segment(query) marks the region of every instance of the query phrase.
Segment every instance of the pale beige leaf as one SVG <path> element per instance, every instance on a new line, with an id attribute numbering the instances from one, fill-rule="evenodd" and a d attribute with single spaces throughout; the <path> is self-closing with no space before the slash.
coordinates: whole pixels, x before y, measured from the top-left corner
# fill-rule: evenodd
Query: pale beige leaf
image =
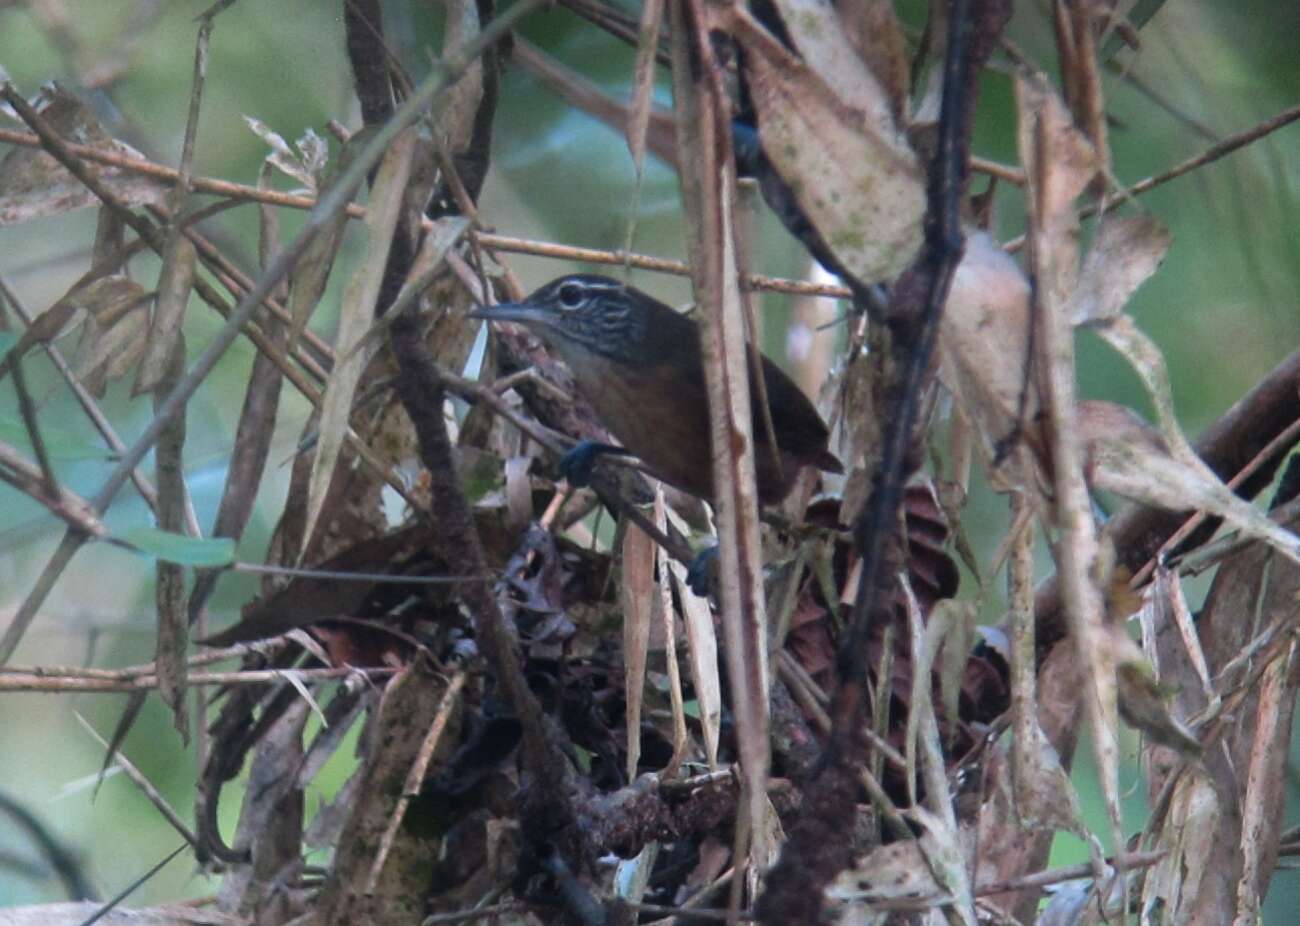
<path id="1" fill-rule="evenodd" d="M 829 88 L 836 99 L 865 115 L 872 130 L 895 132 L 893 109 L 880 81 L 869 69 L 850 40 L 837 8 L 821 0 L 774 0 L 782 21 L 798 55 L 812 72 Z"/>
<path id="2" fill-rule="evenodd" d="M 824 894 L 831 907 L 831 922 L 844 924 L 883 923 L 888 914 L 880 912 L 881 920 L 870 919 L 872 908 L 886 908 L 906 904 L 937 901 L 944 897 L 930 871 L 917 841 L 909 840 L 895 842 L 876 848 L 839 874 L 825 889 Z"/>
<path id="3" fill-rule="evenodd" d="M 960 923 L 964 926 L 975 926 L 979 919 L 975 911 L 974 896 L 961 837 L 950 809 L 950 802 L 946 799 L 942 802 L 949 810 L 944 814 L 931 812 L 924 807 L 912 807 L 906 815 L 922 827 L 923 833 L 918 841 L 927 865 L 942 892 L 951 899 L 951 907 L 945 911 L 948 923 Z"/>
<path id="4" fill-rule="evenodd" d="M 1036 660 L 1033 565 L 1034 523 L 1030 516 L 1032 508 L 1025 494 L 1012 494 L 1012 521 L 1022 526 L 1013 534 L 1008 557 L 1010 645 L 1012 700 L 1011 781 L 1008 796 L 1017 825 L 1033 829 L 1061 829 L 1087 838 L 1077 793 L 1061 763 L 1059 755 L 1040 727 L 1037 712 L 1039 704 Z"/>
<path id="5" fill-rule="evenodd" d="M 843 30 L 866 66 L 884 88 L 895 118 L 899 118 L 906 111 L 910 85 L 910 65 L 907 41 L 898 18 L 893 0 L 844 0 L 835 7 L 839 12 Z"/>
<path id="6" fill-rule="evenodd" d="M 252 116 L 244 115 L 244 120 L 251 130 L 267 144 L 271 151 L 265 158 L 266 162 L 298 182 L 307 190 L 314 192 L 316 187 L 316 178 L 308 166 L 281 136 L 264 123 Z"/>
<path id="7" fill-rule="evenodd" d="M 1018 736 L 1013 743 L 1013 793 L 1016 811 L 1023 826 L 1031 828 L 1048 828 L 1071 832 L 1083 839 L 1087 836 L 1082 809 L 1074 786 L 1060 761 L 1060 756 L 1035 721 L 1028 729 L 1028 741 Z"/>
<path id="8" fill-rule="evenodd" d="M 1094 327 L 1099 336 L 1128 360 L 1143 382 L 1152 401 L 1161 435 L 1170 453 L 1190 468 L 1197 470 L 1213 481 L 1218 480 L 1190 446 L 1178 422 L 1172 394 L 1172 389 L 1163 355 L 1158 346 L 1136 326 L 1129 315 L 1120 314 Z"/>
<path id="9" fill-rule="evenodd" d="M 301 550 L 307 549 L 321 511 L 347 429 L 357 384 L 369 357 L 368 351 L 352 352 L 353 346 L 361 341 L 372 323 L 391 243 L 404 200 L 404 193 L 416 140 L 415 129 L 408 129 L 396 137 L 382 160 L 373 185 L 365 222 L 368 239 L 365 257 L 349 284 L 342 303 L 335 353 L 340 359 L 333 368 L 322 401 L 319 427 L 320 433 L 309 482 L 307 510 Z"/>
<path id="10" fill-rule="evenodd" d="M 1159 267 L 1172 241 L 1172 236 L 1163 224 L 1147 215 L 1121 217 L 1107 216 L 1103 218 L 1085 256 L 1078 283 L 1067 309 L 1068 316 L 1073 324 L 1083 324 L 1112 318 L 1120 313 L 1132 295 Z"/>
<path id="11" fill-rule="evenodd" d="M 893 121 L 887 96 L 842 36 L 814 40 L 805 35 L 810 50 L 801 62 L 769 37 L 743 31 L 736 34 L 746 53 L 746 67 L 759 125 L 761 143 L 769 161 L 793 191 L 804 214 L 843 267 L 864 283 L 891 279 L 911 263 L 921 244 L 925 197 L 923 177 L 916 156 Z M 807 33 L 816 33 L 817 23 Z"/>
<path id="12" fill-rule="evenodd" d="M 42 149 L 15 146 L 0 161 L 0 227 L 101 205 L 101 200 Z M 109 135 L 90 111 L 77 97 L 51 84 L 30 102 L 56 133 L 66 142 L 94 147 L 107 153 L 139 160 L 146 160 L 139 152 Z M 84 161 L 85 169 L 124 203 L 131 206 L 163 205 L 169 187 L 162 181 L 91 161 Z"/>
<path id="13" fill-rule="evenodd" d="M 1067 615 L 1083 680 L 1080 697 L 1093 731 L 1093 752 L 1113 844 L 1123 842 L 1119 781 L 1118 711 L 1115 701 L 1115 668 L 1104 639 L 1104 604 L 1094 571 L 1100 555 L 1092 504 L 1084 474 L 1080 436 L 1076 422 L 1074 329 L 1065 312 L 1077 282 L 1079 225 L 1076 200 L 1098 171 L 1098 159 L 1091 145 L 1075 127 L 1059 98 L 1043 76 L 1022 71 L 1016 78 L 1019 153 L 1026 172 L 1029 220 L 1028 267 L 1035 282 L 1037 354 L 1031 366 L 1040 382 L 1050 445 L 1042 448 L 1050 462 L 1052 518 L 1059 531 L 1054 551 Z"/>
<path id="14" fill-rule="evenodd" d="M 839 874 L 823 892 L 831 907 L 830 921 L 839 924 L 889 923 L 897 921 L 884 911 L 899 911 L 943 906 L 949 923 L 976 923 L 972 895 L 961 841 L 955 832 L 949 832 L 940 818 L 919 807 L 908 812 L 922 827 L 920 839 L 895 842 L 876 848 Z"/>
<path id="15" fill-rule="evenodd" d="M 329 151 L 327 142 L 311 128 L 307 128 L 295 143 L 300 155 L 302 163 L 308 174 L 314 178 L 319 178 L 327 164 Z"/>
<path id="16" fill-rule="evenodd" d="M 1193 466 L 1173 456 L 1159 434 L 1130 410 L 1112 403 L 1090 401 L 1079 404 L 1079 430 L 1084 443 L 1088 473 L 1095 486 L 1139 502 L 1172 511 L 1202 510 L 1220 518 L 1245 535 L 1267 544 L 1292 561 L 1300 563 L 1300 538 L 1271 520 L 1261 511 L 1235 495 L 1204 466 Z"/>

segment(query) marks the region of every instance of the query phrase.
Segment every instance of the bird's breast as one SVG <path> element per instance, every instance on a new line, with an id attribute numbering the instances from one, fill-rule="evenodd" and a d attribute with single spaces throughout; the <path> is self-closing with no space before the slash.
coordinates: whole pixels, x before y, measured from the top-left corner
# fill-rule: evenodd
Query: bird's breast
<path id="1" fill-rule="evenodd" d="M 670 365 L 630 365 L 586 352 L 582 357 L 568 359 L 579 388 L 596 410 L 608 430 L 624 447 L 639 457 L 663 480 L 700 497 L 709 498 L 712 494 L 712 483 L 709 428 L 705 396 L 687 382 L 679 370 Z"/>

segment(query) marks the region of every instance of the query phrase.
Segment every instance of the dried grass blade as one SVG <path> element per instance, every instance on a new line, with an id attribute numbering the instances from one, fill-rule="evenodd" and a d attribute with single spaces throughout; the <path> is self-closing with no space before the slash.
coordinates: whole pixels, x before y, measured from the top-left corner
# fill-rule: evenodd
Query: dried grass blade
<path id="1" fill-rule="evenodd" d="M 355 390 L 371 353 L 365 350 L 352 354 L 353 346 L 362 341 L 374 321 L 377 301 L 387 262 L 387 257 L 404 201 L 404 195 L 416 144 L 415 130 L 409 127 L 396 137 L 383 158 L 371 192 L 371 202 L 366 221 L 368 240 L 365 259 L 350 282 L 341 307 L 336 356 L 342 358 L 332 370 L 322 403 L 320 419 L 320 435 L 309 484 L 307 513 L 301 550 L 308 550 L 347 431 Z"/>
<path id="2" fill-rule="evenodd" d="M 1083 473 L 1083 449 L 1076 421 L 1074 330 L 1065 309 L 1076 284 L 1078 261 L 1078 221 L 1075 202 L 1096 173 L 1096 153 L 1075 127 L 1061 103 L 1040 75 L 1020 74 L 1016 80 L 1020 154 L 1026 169 L 1030 218 L 1031 272 L 1038 282 L 1037 293 L 1043 333 L 1036 362 L 1053 439 L 1051 451 L 1055 497 L 1055 521 L 1061 534 L 1055 551 L 1066 610 L 1070 622 L 1084 685 L 1084 706 L 1092 725 L 1094 754 L 1115 846 L 1123 844 L 1118 785 L 1118 768 L 1116 668 L 1113 649 L 1107 642 L 1103 601 L 1092 570 L 1100 555 L 1090 497 Z"/>
<path id="3" fill-rule="evenodd" d="M 640 528 L 630 523 L 624 536 L 622 553 L 623 575 L 620 590 L 623 613 L 623 655 L 624 661 L 627 741 L 627 776 L 629 781 L 635 780 L 640 754 L 640 729 L 648 646 L 656 592 L 654 578 L 655 544 Z"/>
<path id="4" fill-rule="evenodd" d="M 754 444 L 748 384 L 748 356 L 734 225 L 735 179 L 730 139 L 730 121 L 708 37 L 708 13 L 702 3 L 692 1 L 670 7 L 675 104 L 678 115 L 679 160 L 695 295 L 703 309 L 700 327 L 713 447 L 714 500 L 719 528 L 719 593 L 741 760 L 742 812 L 736 835 L 736 864 L 748 863 L 745 882 L 756 897 L 762 869 L 774 851 L 767 842 L 768 694 L 770 679 L 754 471 Z M 739 881 L 734 884 L 729 906 L 732 916 L 740 905 Z"/>

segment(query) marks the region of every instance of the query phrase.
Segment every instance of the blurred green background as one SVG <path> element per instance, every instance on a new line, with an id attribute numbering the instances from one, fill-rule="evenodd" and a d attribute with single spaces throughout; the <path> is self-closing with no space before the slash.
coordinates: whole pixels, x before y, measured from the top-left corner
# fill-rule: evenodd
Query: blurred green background
<path id="1" fill-rule="evenodd" d="M 1299 126 L 1291 126 L 1239 153 L 1142 197 L 1140 205 L 1172 228 L 1175 243 L 1158 275 L 1140 290 L 1130 310 L 1166 352 L 1178 407 L 1193 436 L 1300 343 Z M 1300 7 L 1289 0 L 1227 4 L 1188 0 L 1166 5 L 1142 31 L 1143 49 L 1119 56 L 1136 80 L 1106 79 L 1115 176 L 1127 185 L 1194 155 L 1219 137 L 1250 127 L 1300 99 Z M 511 70 L 505 78 L 495 132 L 493 169 L 481 203 L 483 220 L 502 233 L 605 248 L 621 246 L 634 210 L 638 251 L 683 257 L 676 186 L 671 171 L 651 159 L 638 196 L 630 157 L 620 135 L 572 109 L 526 72 Z M 196 22 L 211 0 L 47 2 L 0 4 L 0 66 L 28 97 L 50 79 L 86 95 L 112 133 L 164 163 L 177 164 L 188 103 Z M 266 150 L 240 116 L 253 115 L 290 141 L 334 118 L 353 128 L 359 121 L 343 51 L 340 4 L 307 0 L 243 1 L 217 18 L 194 166 L 198 174 L 254 184 Z M 102 750 L 78 727 L 77 712 L 106 735 L 121 709 L 122 696 L 0 695 L 0 790 L 24 803 L 83 858 L 101 893 L 113 895 L 180 841 L 122 776 L 110 779 L 92 803 L 89 782 L 102 761 Z M 152 647 L 152 563 L 99 545 L 82 551 L 41 612 L 13 663 L 124 665 L 148 660 Z M 85 270 L 96 223 L 90 210 L 0 230 L 0 270 L 30 312 L 48 308 Z M 241 340 L 190 407 L 187 474 L 201 524 L 211 526 L 253 351 Z M 52 517 L 7 487 L 0 487 L 0 624 L 6 624 L 61 535 Z M 633 54 L 558 8 L 534 13 L 523 24 L 524 35 L 618 96 L 628 95 Z M 182 815 L 190 816 L 195 761 L 153 701 L 125 749 Z M 284 496 L 288 460 L 308 411 L 286 388 L 271 471 L 239 557 L 260 560 Z M 1103 344 L 1082 335 L 1078 370 L 1084 394 L 1149 409 L 1134 375 Z M 1011 86 L 1005 74 L 991 73 L 983 82 L 975 152 L 1007 163 L 1015 160 Z M 384 4 L 389 34 L 415 72 L 441 44 L 437 5 L 399 0 Z M 93 446 L 94 436 L 48 363 L 34 354 L 25 365 L 46 422 Z M 246 206 L 223 213 L 205 226 L 248 271 L 256 266 L 256 209 Z M 130 898 L 133 906 L 212 891 L 183 856 Z M 759 210 L 761 271 L 797 275 L 806 264 L 782 228 Z M 978 486 L 964 521 L 976 550 L 991 550 L 1005 522 L 1004 502 Z M 1029 54 L 1052 70 L 1050 31 L 1040 4 L 1020 4 L 1009 35 Z M 0 906 L 61 899 L 58 885 L 0 868 Z M 114 384 L 103 406 L 127 441 L 152 415 L 149 399 L 130 400 L 126 384 Z M 93 494 L 110 465 L 101 459 L 61 460 L 59 474 L 77 492 Z M 1281 872 L 1269 896 L 1268 921 L 1285 922 L 1300 898 L 1293 881 Z M 570 269 L 551 260 L 512 256 L 510 263 L 530 286 Z M 211 312 L 195 302 L 185 328 L 191 357 L 218 326 Z M 148 522 L 147 510 L 127 489 L 107 517 L 115 530 Z M 252 582 L 226 581 L 216 602 L 216 622 L 228 620 L 253 591 Z M 1017 191 L 1003 188 L 998 197 L 998 230 L 1007 238 L 1022 230 Z M 1140 828 L 1145 812 L 1138 772 L 1131 764 L 1124 770 L 1129 831 Z M 357 255 L 352 241 L 314 327 L 331 335 L 334 299 Z M 769 353 L 782 356 L 786 299 L 768 296 Z M 685 281 L 634 273 L 634 281 L 673 302 L 688 297 Z M 1076 780 L 1103 831 L 1087 749 L 1081 748 Z M 32 846 L 9 824 L 0 825 L 0 856 L 30 857 Z M 0 422 L 18 421 L 12 388 L 0 387 Z M 308 799 L 313 808 L 342 780 L 342 763 Z M 1062 839 L 1052 863 L 1083 859 L 1078 842 Z M 137 279 L 151 282 L 157 263 L 145 257 L 132 264 Z M 88 88 L 107 67 L 120 67 L 120 75 L 104 89 Z M 239 795 L 232 785 L 224 802 L 229 834 Z M 286 238 L 297 229 L 301 216 L 286 211 L 281 218 Z M 904 15 L 919 26 L 921 3 L 909 3 Z M 995 621 L 999 606 L 995 590 L 986 615 Z"/>

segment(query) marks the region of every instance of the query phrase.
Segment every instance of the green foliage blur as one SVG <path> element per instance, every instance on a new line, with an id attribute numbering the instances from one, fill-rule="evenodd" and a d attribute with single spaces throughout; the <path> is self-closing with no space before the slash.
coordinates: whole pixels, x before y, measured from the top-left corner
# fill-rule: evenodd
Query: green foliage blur
<path id="1" fill-rule="evenodd" d="M 1144 196 L 1136 203 L 1172 228 L 1175 243 L 1159 273 L 1139 291 L 1130 311 L 1166 352 L 1178 407 L 1189 434 L 1196 434 L 1300 343 L 1300 126 L 1296 126 Z M 1158 172 L 1300 100 L 1300 7 L 1293 2 L 1184 0 L 1166 5 L 1142 31 L 1143 49 L 1118 56 L 1131 79 L 1112 73 L 1105 79 L 1116 179 L 1126 185 Z M 484 221 L 502 233 L 604 248 L 622 247 L 633 215 L 637 251 L 683 257 L 675 175 L 651 158 L 640 188 L 622 136 L 566 105 L 534 76 L 512 69 L 504 80 L 495 131 L 493 169 L 480 206 Z M 66 0 L 58 4 L 0 4 L 0 66 L 26 96 L 51 79 L 86 95 L 110 131 L 158 161 L 177 164 L 188 105 L 198 16 L 211 0 L 179 0 L 166 4 Z M 310 0 L 242 1 L 217 17 L 198 139 L 195 173 L 253 184 L 266 150 L 240 116 L 253 115 L 290 141 L 334 118 L 353 128 L 360 123 L 344 56 L 340 4 Z M 123 699 L 104 695 L 0 695 L 0 790 L 30 807 L 63 842 L 79 853 L 104 897 L 116 893 L 176 846 L 180 839 L 123 776 L 111 777 L 92 803 L 91 781 L 104 756 L 75 720 L 80 713 L 105 736 L 115 722 Z M 123 666 L 152 658 L 152 563 L 99 545 L 80 552 L 12 661 L 16 664 Z M 96 220 L 90 210 L 0 230 L 0 271 L 32 313 L 50 306 L 86 268 Z M 190 407 L 187 474 L 201 525 L 212 522 L 253 349 L 241 340 Z M 39 506 L 0 485 L 0 625 L 23 600 L 61 534 L 59 527 Z M 522 34 L 619 97 L 629 94 L 633 53 L 558 7 L 525 19 Z M 196 759 L 152 700 L 125 749 L 185 819 L 190 816 Z M 309 409 L 286 388 L 269 477 L 254 521 L 239 547 L 239 558 L 260 561 L 283 499 L 289 460 Z M 386 24 L 398 54 L 417 72 L 442 45 L 436 5 L 395 0 L 385 3 Z M 1016 161 L 1013 104 L 1008 74 L 992 72 L 983 80 L 975 152 L 1003 162 Z M 1150 409 L 1133 374 L 1103 344 L 1084 334 L 1078 369 L 1084 395 Z M 94 434 L 47 361 L 35 354 L 24 364 L 44 422 L 93 442 Z M 205 225 L 246 272 L 256 272 L 257 211 L 241 205 Z M 195 874 L 181 857 L 129 899 L 129 907 L 208 893 L 216 883 Z M 790 276 L 807 267 L 796 245 L 760 207 L 757 225 L 762 272 Z M 1030 56 L 1052 70 L 1051 31 L 1040 4 L 1020 4 L 1009 36 Z M 992 548 L 1006 520 L 1004 503 L 984 490 L 973 499 L 964 523 L 976 550 Z M 152 415 L 149 399 L 129 399 L 129 384 L 115 384 L 103 406 L 127 442 Z M 0 906 L 63 899 L 57 882 L 25 878 L 0 866 Z M 58 474 L 76 492 L 93 495 L 110 464 L 92 457 L 60 461 Z M 200 351 L 220 321 L 195 300 L 185 330 L 190 357 Z M 355 248 L 346 251 L 314 328 L 331 336 L 335 300 L 356 258 Z M 107 517 L 115 531 L 149 524 L 147 508 L 126 492 Z M 228 621 L 257 586 L 227 579 L 220 588 L 214 621 Z M 998 190 L 998 229 L 1003 238 L 1022 231 L 1018 190 Z M 1269 897 L 1268 921 L 1282 922 L 1300 894 L 1282 871 Z M 571 268 L 540 258 L 510 258 L 527 285 L 539 283 Z M 633 273 L 633 281 L 672 302 L 688 298 L 686 281 Z M 32 845 L 7 821 L 0 823 L 0 853 L 32 857 Z M 1076 777 L 1093 807 L 1098 833 L 1106 829 L 1083 747 Z M 310 812 L 343 780 L 341 767 L 307 798 Z M 0 422 L 18 421 L 13 390 L 0 384 Z M 223 803 L 229 836 L 240 795 L 233 785 Z M 141 280 L 151 280 L 158 263 L 146 256 L 132 265 Z M 1061 844 L 1052 863 L 1082 859 L 1080 846 Z M 1139 798 L 1125 821 L 1130 831 L 1140 827 L 1145 810 Z M 103 89 L 86 89 L 107 68 L 121 73 Z M 764 309 L 782 320 L 786 300 L 767 296 Z M 300 215 L 280 215 L 285 239 L 299 227 Z M 65 10 L 63 23 L 38 14 L 38 8 Z M 1120 785 L 1133 787 L 1138 772 L 1130 767 Z M 774 337 L 767 349 L 779 357 L 784 344 Z"/>

